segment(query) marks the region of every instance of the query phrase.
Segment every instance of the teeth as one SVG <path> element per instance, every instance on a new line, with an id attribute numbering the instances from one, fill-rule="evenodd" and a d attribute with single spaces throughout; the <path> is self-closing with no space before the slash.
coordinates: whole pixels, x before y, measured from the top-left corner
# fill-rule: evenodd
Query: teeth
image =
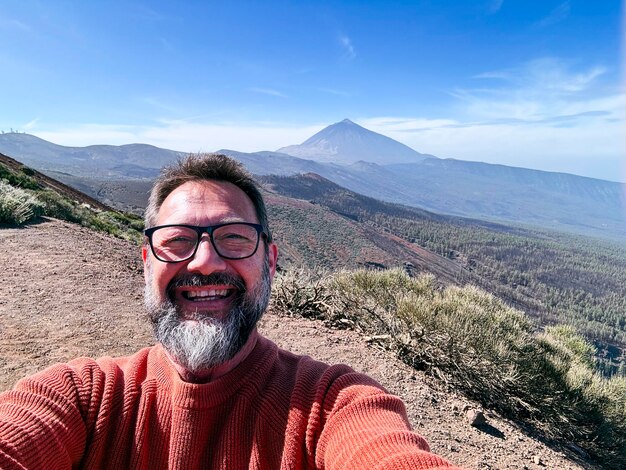
<path id="1" fill-rule="evenodd" d="M 214 297 L 225 297 L 229 291 L 226 289 L 209 289 L 211 290 L 189 291 L 187 292 L 187 296 L 191 299 L 195 298 Z"/>

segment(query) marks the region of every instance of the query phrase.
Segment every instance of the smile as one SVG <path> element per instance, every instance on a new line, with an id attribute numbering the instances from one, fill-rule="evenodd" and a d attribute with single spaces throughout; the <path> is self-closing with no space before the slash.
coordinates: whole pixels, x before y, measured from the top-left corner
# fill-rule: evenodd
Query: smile
<path id="1" fill-rule="evenodd" d="M 182 291 L 182 296 L 186 299 L 192 301 L 201 301 L 222 299 L 228 297 L 233 293 L 233 289 L 201 289 L 197 290 Z"/>

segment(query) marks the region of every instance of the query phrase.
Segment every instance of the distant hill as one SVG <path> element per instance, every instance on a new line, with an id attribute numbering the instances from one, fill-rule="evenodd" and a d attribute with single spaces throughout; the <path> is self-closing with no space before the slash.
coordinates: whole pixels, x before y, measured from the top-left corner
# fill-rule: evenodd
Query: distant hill
<path id="1" fill-rule="evenodd" d="M 338 183 L 354 191 L 376 198 L 376 187 L 393 188 L 393 194 L 380 198 L 385 200 L 419 207 L 441 213 L 542 227 L 557 230 L 626 241 L 626 184 L 612 182 L 562 173 L 557 173 L 498 165 L 449 159 L 428 159 L 420 163 L 408 165 L 388 165 L 378 168 L 370 164 L 349 168 L 357 177 Z"/>
<path id="2" fill-rule="evenodd" d="M 310 159 L 326 163 L 349 164 L 364 161 L 380 164 L 405 163 L 415 163 L 428 158 L 437 158 L 431 155 L 421 154 L 407 146 L 390 138 L 364 128 L 347 119 L 328 126 L 299 145 L 293 145 L 281 148 L 276 151 L 298 157 Z"/>
<path id="3" fill-rule="evenodd" d="M 112 179 L 121 178 L 154 178 L 162 167 L 185 153 L 160 148 L 144 144 L 132 144 L 119 146 L 105 145 L 95 145 L 84 147 L 70 147 L 58 145 L 29 134 L 17 133 L 5 133 L 0 135 L 0 152 L 18 159 L 25 164 L 42 171 L 55 171 L 82 177 L 104 177 Z"/>

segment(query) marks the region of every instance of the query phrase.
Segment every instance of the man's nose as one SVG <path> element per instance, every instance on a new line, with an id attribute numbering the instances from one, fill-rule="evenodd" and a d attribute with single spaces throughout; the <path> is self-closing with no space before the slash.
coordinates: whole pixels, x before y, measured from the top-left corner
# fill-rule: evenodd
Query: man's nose
<path id="1" fill-rule="evenodd" d="M 205 275 L 211 274 L 212 272 L 221 271 L 226 268 L 226 262 L 216 251 L 207 233 L 203 235 L 199 241 L 199 245 L 193 258 L 188 262 L 187 269 L 190 271 L 199 273 Z"/>

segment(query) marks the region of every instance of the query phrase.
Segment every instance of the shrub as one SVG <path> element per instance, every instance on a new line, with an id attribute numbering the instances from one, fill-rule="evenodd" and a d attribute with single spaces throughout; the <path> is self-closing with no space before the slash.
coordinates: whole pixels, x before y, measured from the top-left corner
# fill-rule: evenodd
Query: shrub
<path id="1" fill-rule="evenodd" d="M 51 190 L 46 189 L 42 191 L 37 192 L 37 197 L 41 202 L 44 208 L 45 215 L 75 223 L 122 238 L 137 242 L 141 241 L 141 231 L 143 228 L 143 222 L 141 218 L 137 216 L 110 211 L 96 211 L 84 205 L 79 204 Z"/>
<path id="2" fill-rule="evenodd" d="M 77 209 L 77 204 L 54 191 L 47 189 L 37 193 L 37 197 L 43 205 L 46 216 L 57 218 L 71 222 L 80 223 L 81 219 Z"/>
<path id="3" fill-rule="evenodd" d="M 326 274 L 320 270 L 316 273 L 301 268 L 281 273 L 277 278 L 277 282 L 273 285 L 272 310 L 291 316 L 297 315 L 306 318 L 325 319 L 331 314 L 327 311 L 332 305 L 332 296 L 323 282 Z"/>
<path id="4" fill-rule="evenodd" d="M 95 216 L 89 211 L 82 224 L 92 228 L 109 233 L 119 238 L 122 238 L 139 243 L 142 238 L 141 230 L 144 224 L 139 217 L 109 211 L 98 212 Z"/>
<path id="5" fill-rule="evenodd" d="M 0 180 L 6 180 L 10 185 L 24 189 L 36 190 L 42 188 L 35 179 L 31 177 L 34 173 L 34 171 L 27 167 L 22 167 L 20 172 L 13 171 L 3 164 L 0 164 Z"/>
<path id="6" fill-rule="evenodd" d="M 14 187 L 4 181 L 0 180 L 0 223 L 16 225 L 21 225 L 41 215 L 43 208 L 40 202 L 28 192 L 22 189 Z"/>

